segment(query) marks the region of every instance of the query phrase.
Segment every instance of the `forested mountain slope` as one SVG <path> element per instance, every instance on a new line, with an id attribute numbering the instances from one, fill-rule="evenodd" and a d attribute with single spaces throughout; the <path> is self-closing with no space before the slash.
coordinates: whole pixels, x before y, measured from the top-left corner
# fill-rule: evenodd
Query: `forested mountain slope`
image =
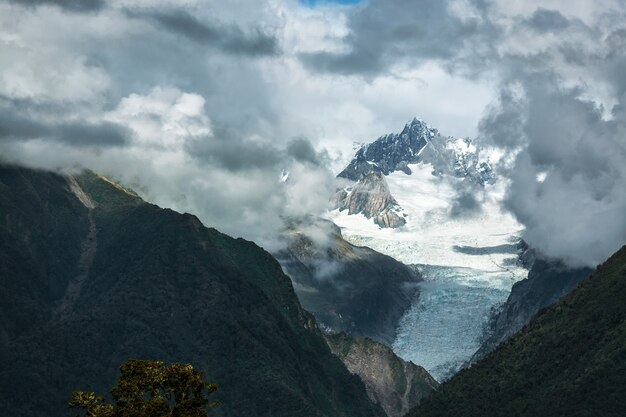
<path id="1" fill-rule="evenodd" d="M 453 417 L 466 416 L 550 416 L 623 416 L 626 409 L 626 302 L 626 245 L 604 263 L 576 288 L 553 305 L 542 311 L 520 332 L 501 345 L 483 360 L 463 371 L 442 386 L 431 398 L 408 414 L 412 417 L 447 416 Z"/>
<path id="2" fill-rule="evenodd" d="M 310 315 L 299 305 L 290 281 L 274 258 L 252 242 L 235 239 L 203 226 L 196 217 L 149 205 L 132 192 L 95 174 L 85 174 L 72 179 L 48 173 L 4 166 L 0 168 L 0 326 L 0 415 L 47 417 L 69 415 L 67 407 L 71 392 L 78 389 L 105 392 L 117 380 L 118 366 L 129 358 L 152 359 L 190 363 L 205 373 L 205 379 L 221 386 L 216 396 L 222 403 L 215 415 L 230 416 L 382 416 L 384 411 L 370 402 L 360 379 L 349 373 L 337 357 L 333 356 Z"/>

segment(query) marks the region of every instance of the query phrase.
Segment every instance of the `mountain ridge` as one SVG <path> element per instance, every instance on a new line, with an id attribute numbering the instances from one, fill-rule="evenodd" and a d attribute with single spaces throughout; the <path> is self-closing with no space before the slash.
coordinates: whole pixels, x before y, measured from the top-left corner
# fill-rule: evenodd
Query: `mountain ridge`
<path id="1" fill-rule="evenodd" d="M 416 162 L 420 152 L 428 143 L 427 139 L 440 135 L 438 131 L 419 119 L 415 118 L 407 123 L 399 134 L 392 133 L 384 135 L 374 141 L 363 146 L 357 151 L 353 159 L 344 170 L 339 173 L 337 177 L 358 181 L 362 175 L 367 174 L 373 170 L 378 170 L 385 175 L 397 170 L 401 170 L 407 174 L 411 173 L 408 163 Z"/>
<path id="2" fill-rule="evenodd" d="M 293 281 L 295 290 L 304 308 L 313 314 L 323 328 L 336 332 L 344 331 L 354 336 L 367 337 L 387 345 L 392 345 L 399 320 L 419 294 L 416 284 L 423 279 L 418 272 L 392 258 L 365 247 L 355 246 L 344 240 L 338 227 L 328 220 L 305 218 L 291 221 L 283 236 L 286 248 L 275 253 L 285 272 Z"/>
<path id="3" fill-rule="evenodd" d="M 467 138 L 444 137 L 437 130 L 421 120 L 414 118 L 406 124 L 401 132 L 386 134 L 371 142 L 361 146 L 347 166 L 336 177 L 353 183 L 338 189 L 331 198 L 333 206 L 341 211 L 347 209 L 350 214 L 362 214 L 382 228 L 399 228 L 406 224 L 405 213 L 389 190 L 385 177 L 396 171 L 409 175 L 413 173 L 410 165 L 419 163 L 430 164 L 432 168 L 432 176 L 458 178 L 464 181 L 465 195 L 471 195 L 470 191 L 476 187 L 480 188 L 496 183 L 496 175 L 488 160 L 481 160 L 480 149 L 477 143 Z"/>
<path id="4" fill-rule="evenodd" d="M 450 175 L 460 178 L 467 178 L 478 185 L 493 184 L 496 179 L 493 169 L 488 161 L 480 161 L 480 149 L 476 141 L 466 138 L 443 137 L 439 131 L 420 119 L 414 117 L 411 121 L 407 122 L 400 133 L 391 133 L 383 135 L 371 142 L 361 146 L 349 163 L 336 177 L 354 181 L 358 181 L 371 172 L 379 172 L 386 176 L 395 171 L 401 171 L 408 175 L 412 173 L 409 165 L 422 162 L 433 164 L 433 175 Z"/>
<path id="5" fill-rule="evenodd" d="M 196 217 L 152 205 L 93 174 L 74 177 L 96 206 L 91 210 L 96 227 L 97 249 L 77 297 L 71 297 L 63 315 L 54 313 L 72 278 L 84 274 L 79 265 L 84 242 L 90 235 L 89 209 L 75 195 L 65 177 L 51 173 L 1 166 L 0 179 L 0 289 L 6 300 L 0 307 L 0 394 L 5 400 L 0 405 L 0 414 L 43 417 L 63 414 L 73 390 L 104 392 L 115 383 L 118 366 L 129 358 L 153 359 L 191 363 L 205 374 L 206 379 L 219 384 L 222 406 L 214 412 L 216 416 L 384 416 L 383 410 L 369 401 L 360 378 L 349 373 L 339 359 L 331 353 L 311 315 L 301 308 L 289 279 L 276 260 L 254 243 L 229 237 L 203 225 Z"/>

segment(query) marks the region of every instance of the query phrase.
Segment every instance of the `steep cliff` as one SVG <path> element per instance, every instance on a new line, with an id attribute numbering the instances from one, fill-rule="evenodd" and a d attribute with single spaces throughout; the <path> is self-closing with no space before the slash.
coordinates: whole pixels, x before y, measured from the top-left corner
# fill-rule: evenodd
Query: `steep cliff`
<path id="1" fill-rule="evenodd" d="M 346 209 L 350 215 L 360 213 L 369 219 L 373 219 L 375 223 L 381 227 L 388 228 L 388 227 L 395 228 L 403 225 L 407 222 L 402 215 L 401 210 L 396 200 L 391 194 L 384 176 L 380 171 L 372 171 L 366 174 L 363 174 L 355 185 L 338 191 L 333 198 L 334 205 L 341 211 Z"/>
<path id="2" fill-rule="evenodd" d="M 402 417 L 413 407 L 439 387 L 439 385 L 425 369 L 410 362 L 405 361 L 396 356 L 391 349 L 368 338 L 357 338 L 344 333 L 326 335 L 326 339 L 333 353 L 337 355 L 344 363 L 349 371 L 359 376 L 365 384 L 370 399 L 376 403 L 380 404 L 389 417 Z"/>
<path id="3" fill-rule="evenodd" d="M 480 359 L 525 326 L 540 310 L 551 305 L 574 288 L 593 271 L 589 268 L 574 268 L 568 267 L 559 261 L 539 257 L 531 250 L 527 250 L 525 256 L 533 258 L 527 278 L 514 284 L 507 301 L 494 312 L 490 321 L 489 336 L 483 343 L 472 359 L 472 363 Z"/>
<path id="4" fill-rule="evenodd" d="M 419 273 L 390 257 L 367 248 L 353 245 L 344 240 L 338 227 L 326 220 L 309 218 L 293 220 L 285 233 L 285 249 L 275 254 L 285 271 L 292 279 L 296 293 L 304 308 L 315 316 L 320 325 L 337 332 L 344 331 L 354 335 L 365 336 L 389 345 L 393 342 L 399 319 L 411 305 L 418 293 L 417 282 L 422 281 Z"/>

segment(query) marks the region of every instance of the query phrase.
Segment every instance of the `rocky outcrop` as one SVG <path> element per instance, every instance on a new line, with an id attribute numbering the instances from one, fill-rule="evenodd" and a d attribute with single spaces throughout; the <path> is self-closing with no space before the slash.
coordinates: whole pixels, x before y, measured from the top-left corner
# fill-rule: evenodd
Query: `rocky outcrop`
<path id="1" fill-rule="evenodd" d="M 402 417 L 412 408 L 418 404 L 433 391 L 438 389 L 439 385 L 435 379 L 422 367 L 403 360 L 394 354 L 391 349 L 370 339 L 364 338 L 356 338 L 345 333 L 326 335 L 326 339 L 331 351 L 341 359 L 349 371 L 359 376 L 364 383 L 369 397 L 374 402 L 380 404 L 389 417 Z"/>
<path id="2" fill-rule="evenodd" d="M 369 219 L 373 219 L 375 223 L 381 227 L 388 228 L 395 228 L 404 225 L 406 221 L 401 213 L 401 209 L 394 197 L 391 194 L 389 188 L 382 172 L 375 170 L 361 176 L 358 181 L 354 186 L 338 191 L 334 197 L 334 201 L 335 205 L 340 211 L 347 210 L 349 215 L 361 213 Z"/>
<path id="3" fill-rule="evenodd" d="M 304 308 L 315 316 L 321 327 L 337 332 L 345 331 L 358 336 L 365 336 L 389 345 L 394 341 L 398 322 L 418 294 L 417 282 L 422 279 L 418 272 L 392 258 L 365 247 L 357 247 L 344 240 L 338 227 L 330 221 L 312 218 L 292 220 L 284 234 L 285 248 L 274 254 L 291 278 L 297 295 Z"/>
<path id="4" fill-rule="evenodd" d="M 507 301 L 493 312 L 490 321 L 488 336 L 470 362 L 475 362 L 482 358 L 524 327 L 540 310 L 553 304 L 560 298 L 571 290 L 591 273 L 591 268 L 569 268 L 560 261 L 544 258 L 531 249 L 526 249 L 519 258 L 524 265 L 530 268 L 527 278 L 514 284 Z"/>
<path id="5" fill-rule="evenodd" d="M 395 211 L 391 210 L 385 210 L 374 218 L 374 223 L 383 228 L 396 228 L 406 224 L 406 220 L 402 217 Z"/>

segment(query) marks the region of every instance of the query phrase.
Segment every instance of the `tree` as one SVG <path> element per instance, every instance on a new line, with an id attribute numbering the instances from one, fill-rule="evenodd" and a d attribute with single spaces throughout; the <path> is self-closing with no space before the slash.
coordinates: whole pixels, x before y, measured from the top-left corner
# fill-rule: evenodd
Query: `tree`
<path id="1" fill-rule="evenodd" d="M 94 392 L 77 391 L 72 393 L 72 399 L 69 403 L 70 407 L 82 410 L 77 416 L 92 417 L 203 417 L 208 416 L 208 410 L 219 405 L 218 401 L 209 402 L 208 396 L 217 390 L 218 386 L 214 384 L 208 384 L 203 381 L 202 373 L 193 369 L 192 365 L 175 363 L 167 367 L 160 361 L 138 360 L 131 359 L 120 367 L 121 374 L 118 384 L 110 390 L 114 404 L 107 404 L 103 397 L 96 396 Z"/>

